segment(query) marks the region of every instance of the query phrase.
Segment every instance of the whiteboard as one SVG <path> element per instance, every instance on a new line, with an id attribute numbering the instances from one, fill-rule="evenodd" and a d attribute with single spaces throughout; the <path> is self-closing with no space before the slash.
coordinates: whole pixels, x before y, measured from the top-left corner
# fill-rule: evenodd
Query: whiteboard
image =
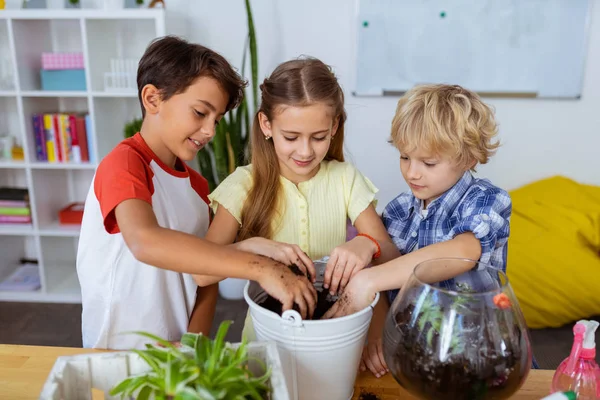
<path id="1" fill-rule="evenodd" d="M 357 62 L 355 95 L 394 95 L 401 94 L 416 84 L 427 83 L 442 83 L 457 84 L 485 95 L 515 97 L 579 98 L 581 94 L 591 10 L 590 0 L 359 0 L 357 24 Z"/>

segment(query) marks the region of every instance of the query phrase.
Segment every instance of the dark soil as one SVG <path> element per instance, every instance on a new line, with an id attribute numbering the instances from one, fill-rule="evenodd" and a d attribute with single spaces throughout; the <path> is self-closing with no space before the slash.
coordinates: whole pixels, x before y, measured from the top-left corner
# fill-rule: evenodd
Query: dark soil
<path id="1" fill-rule="evenodd" d="M 505 345 L 504 349 L 493 344 L 499 342 L 498 329 L 491 320 L 487 322 L 489 329 L 480 328 L 481 315 L 474 315 L 469 322 L 469 317 L 463 316 L 462 332 L 467 332 L 472 328 L 477 334 L 464 335 L 470 339 L 468 343 L 456 344 L 457 348 L 440 358 L 439 334 L 435 329 L 427 339 L 428 333 L 432 328 L 431 323 L 427 322 L 423 331 L 409 326 L 413 309 L 409 309 L 395 316 L 396 323 L 394 343 L 398 344 L 393 354 L 386 354 L 385 358 L 399 384 L 423 399 L 475 400 L 507 398 L 516 391 L 529 367 L 521 362 L 522 356 L 526 350 L 526 345 L 517 328 L 513 327 L 511 333 L 507 327 L 500 334 Z"/>
<path id="2" fill-rule="evenodd" d="M 332 307 L 336 300 L 331 296 L 327 290 L 321 289 L 316 291 L 318 295 L 317 304 L 311 319 L 314 320 L 320 320 L 326 312 Z M 266 299 L 258 305 L 279 315 L 282 315 L 282 303 L 278 300 L 269 295 L 268 295 Z M 305 275 L 296 264 L 291 264 L 288 268 L 295 274 L 299 276 Z M 299 312 L 298 304 L 294 304 L 293 309 Z"/>
<path id="3" fill-rule="evenodd" d="M 305 275 L 296 264 L 292 264 L 287 267 L 296 275 L 299 276 L 305 276 Z"/>
<path id="4" fill-rule="evenodd" d="M 312 320 L 317 320 L 321 319 L 326 312 L 332 307 L 335 301 L 332 297 L 327 290 L 317 290 L 318 298 L 317 305 L 313 314 Z M 278 314 L 278 315 L 282 315 L 282 303 L 276 299 L 269 295 L 263 302 L 257 304 L 266 309 L 274 312 Z M 294 303 L 293 309 L 299 312 L 298 306 Z"/>
<path id="5" fill-rule="evenodd" d="M 380 398 L 376 395 L 374 393 L 368 392 L 361 392 L 359 396 L 358 400 L 380 400 Z"/>

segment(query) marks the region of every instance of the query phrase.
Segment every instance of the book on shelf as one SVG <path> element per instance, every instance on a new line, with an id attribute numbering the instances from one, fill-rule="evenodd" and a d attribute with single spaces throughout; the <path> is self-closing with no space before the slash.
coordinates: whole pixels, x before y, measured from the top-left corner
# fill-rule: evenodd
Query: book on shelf
<path id="1" fill-rule="evenodd" d="M 38 265 L 33 263 L 25 263 L 16 268 L 15 271 L 0 283 L 0 291 L 32 291 L 39 290 L 41 287 Z"/>
<path id="2" fill-rule="evenodd" d="M 29 197 L 28 190 L 24 188 L 6 187 L 0 187 L 0 224 L 31 224 L 32 221 L 29 203 Z"/>
<path id="3" fill-rule="evenodd" d="M 44 114 L 35 114 L 32 116 L 34 140 L 36 151 L 36 160 L 51 163 L 61 163 L 65 162 L 74 163 L 82 163 L 95 162 L 90 156 L 91 142 L 91 126 L 89 122 L 89 114 L 69 113 L 48 113 Z"/>
<path id="4" fill-rule="evenodd" d="M 24 202 L 28 204 L 29 200 L 29 194 L 27 188 L 13 187 L 0 187 L 0 201 L 5 201 Z M 18 203 L 16 204 L 20 205 L 23 203 Z"/>

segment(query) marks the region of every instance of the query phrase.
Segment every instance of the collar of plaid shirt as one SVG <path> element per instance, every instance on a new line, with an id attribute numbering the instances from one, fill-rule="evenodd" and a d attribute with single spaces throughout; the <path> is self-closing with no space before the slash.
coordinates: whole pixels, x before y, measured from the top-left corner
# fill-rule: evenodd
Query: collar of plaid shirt
<path id="1" fill-rule="evenodd" d="M 439 197 L 432 201 L 427 208 L 429 216 L 435 214 L 438 208 L 441 207 L 445 209 L 448 214 L 454 209 L 456 205 L 462 198 L 473 182 L 473 177 L 470 171 L 466 171 L 456 184 Z M 406 214 L 401 216 L 401 220 L 407 220 L 412 214 L 415 209 L 418 210 L 422 209 L 422 200 L 419 199 L 412 195 L 412 203 L 409 207 Z"/>

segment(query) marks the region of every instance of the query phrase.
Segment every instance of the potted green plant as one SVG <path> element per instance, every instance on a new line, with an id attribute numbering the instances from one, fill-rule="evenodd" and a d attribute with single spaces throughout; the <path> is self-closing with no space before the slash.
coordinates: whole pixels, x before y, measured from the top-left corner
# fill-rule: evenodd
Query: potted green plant
<path id="1" fill-rule="evenodd" d="M 56 362 L 43 388 L 39 398 L 45 400 L 60 398 L 89 398 L 94 389 L 102 391 L 106 398 L 146 399 L 150 398 L 169 400 L 199 399 L 232 400 L 258 399 L 289 400 L 277 347 L 274 342 L 232 343 L 225 342 L 225 336 L 232 321 L 225 321 L 220 325 L 214 341 L 200 334 L 187 333 L 183 337 L 180 345 L 175 345 L 159 337 L 143 332 L 136 332 L 146 337 L 154 344 L 146 344 L 147 349 L 60 357 Z"/>
<path id="2" fill-rule="evenodd" d="M 246 165 L 248 161 L 247 152 L 251 128 L 250 107 L 248 96 L 245 97 L 240 106 L 236 109 L 229 112 L 221 121 L 217 127 L 215 137 L 198 154 L 198 160 L 201 173 L 208 180 L 211 191 L 239 166 Z M 243 50 L 241 74 L 245 75 L 247 57 L 249 56 L 251 71 L 250 87 L 252 96 L 252 110 L 258 106 L 258 69 L 257 44 L 252 11 L 249 0 L 245 0 L 245 6 L 248 25 L 248 34 Z"/>
<path id="3" fill-rule="evenodd" d="M 128 138 L 134 135 L 141 130 L 141 128 L 143 120 L 140 118 L 134 118 L 134 119 L 126 123 L 125 127 L 124 128 L 124 138 Z"/>
<path id="4" fill-rule="evenodd" d="M 262 376 L 253 376 L 248 367 L 247 343 L 243 343 L 236 348 L 228 347 L 224 340 L 231 321 L 226 321 L 221 324 L 213 341 L 201 334 L 188 333 L 183 336 L 180 348 L 165 340 L 144 332 L 138 333 L 154 340 L 162 346 L 148 345 L 146 350 L 134 350 L 149 366 L 150 370 L 144 373 L 126 378 L 113 388 L 110 393 L 112 396 L 119 395 L 146 399 L 151 397 L 169 399 L 250 399 L 261 400 L 266 398 L 270 392 L 267 382 L 271 372 L 268 368 Z"/>

